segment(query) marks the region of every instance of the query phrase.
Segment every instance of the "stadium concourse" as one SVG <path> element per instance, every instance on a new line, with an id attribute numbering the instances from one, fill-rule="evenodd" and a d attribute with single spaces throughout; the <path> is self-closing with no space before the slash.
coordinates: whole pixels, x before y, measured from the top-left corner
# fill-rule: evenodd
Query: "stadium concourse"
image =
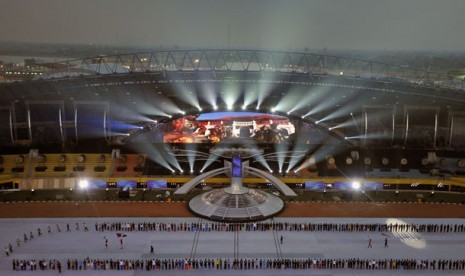
<path id="1" fill-rule="evenodd" d="M 160 273 L 167 275 L 391 275 L 463 275 L 465 246 L 464 235 L 463 205 L 439 204 L 407 203 L 375 204 L 365 203 L 289 203 L 285 212 L 275 219 L 238 226 L 195 218 L 187 212 L 185 203 L 115 202 L 64 202 L 32 203 L 2 203 L 0 224 L 2 249 L 11 245 L 13 250 L 7 257 L 4 251 L 0 260 L 0 275 L 48 275 L 59 274 L 58 267 L 53 265 L 56 261 L 60 262 L 62 275 L 149 275 Z M 35 261 L 36 270 L 30 272 L 25 262 Z M 47 269 L 41 270 L 39 263 L 46 261 Z M 372 212 L 359 213 L 363 208 Z M 40 204 L 40 209 L 34 204 Z M 369 218 L 375 215 L 379 218 Z"/>

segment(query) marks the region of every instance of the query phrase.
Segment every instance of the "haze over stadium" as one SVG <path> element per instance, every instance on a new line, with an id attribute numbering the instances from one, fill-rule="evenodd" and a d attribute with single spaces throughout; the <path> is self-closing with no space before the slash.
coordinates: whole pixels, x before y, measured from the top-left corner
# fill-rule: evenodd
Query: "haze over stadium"
<path id="1" fill-rule="evenodd" d="M 154 49 L 161 47 L 170 48 L 226 48 L 292 50 L 301 51 L 306 48 L 311 49 L 348 49 L 363 50 L 367 49 L 388 50 L 462 50 L 465 46 L 465 41 L 459 32 L 465 21 L 462 12 L 465 8 L 465 2 L 458 0 L 394 0 L 390 1 L 376 0 L 357 0 L 349 1 L 341 0 L 319 1 L 294 0 L 290 1 L 268 0 L 249 1 L 209 0 L 190 1 L 186 0 L 147 1 L 101 0 L 97 1 L 47 0 L 38 1 L 22 0 L 3 0 L 0 18 L 5 24 L 0 25 L 1 41 L 12 41 L 69 44 L 95 44 L 148 47 Z"/>

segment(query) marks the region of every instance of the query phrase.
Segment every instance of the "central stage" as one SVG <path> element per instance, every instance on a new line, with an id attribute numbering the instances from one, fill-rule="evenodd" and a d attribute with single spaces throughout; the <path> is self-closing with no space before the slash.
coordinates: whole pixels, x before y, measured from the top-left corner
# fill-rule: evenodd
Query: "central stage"
<path id="1" fill-rule="evenodd" d="M 198 215 L 212 220 L 240 222 L 261 220 L 272 216 L 280 212 L 284 207 L 284 202 L 278 197 L 263 191 L 242 187 L 238 190 L 234 190 L 232 186 L 207 192 L 197 196 L 189 202 L 189 208 Z"/>

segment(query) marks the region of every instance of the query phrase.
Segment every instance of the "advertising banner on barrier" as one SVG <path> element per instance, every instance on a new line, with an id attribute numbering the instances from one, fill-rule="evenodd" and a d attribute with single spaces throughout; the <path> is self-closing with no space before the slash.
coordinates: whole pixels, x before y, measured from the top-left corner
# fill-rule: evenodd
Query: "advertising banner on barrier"
<path id="1" fill-rule="evenodd" d="M 306 181 L 305 184 L 305 190 L 323 190 L 325 189 L 325 185 L 323 181 Z"/>
<path id="2" fill-rule="evenodd" d="M 167 187 L 167 180 L 148 180 L 147 183 L 147 188 L 152 189 L 166 189 Z"/>
<path id="3" fill-rule="evenodd" d="M 135 180 L 117 180 L 117 188 L 121 188 L 123 191 L 135 189 L 137 188 L 137 181 Z"/>

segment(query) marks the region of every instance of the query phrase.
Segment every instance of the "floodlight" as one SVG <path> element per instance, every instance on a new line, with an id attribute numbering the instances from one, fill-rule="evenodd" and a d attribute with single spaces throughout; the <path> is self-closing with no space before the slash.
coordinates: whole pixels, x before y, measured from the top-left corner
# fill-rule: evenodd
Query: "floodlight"
<path id="1" fill-rule="evenodd" d="M 79 188 L 82 189 L 87 189 L 89 185 L 88 181 L 84 179 L 85 180 L 80 180 L 78 183 Z"/>
<path id="2" fill-rule="evenodd" d="M 361 187 L 361 183 L 358 181 L 353 181 L 352 184 L 352 188 L 355 190 L 359 190 Z"/>

